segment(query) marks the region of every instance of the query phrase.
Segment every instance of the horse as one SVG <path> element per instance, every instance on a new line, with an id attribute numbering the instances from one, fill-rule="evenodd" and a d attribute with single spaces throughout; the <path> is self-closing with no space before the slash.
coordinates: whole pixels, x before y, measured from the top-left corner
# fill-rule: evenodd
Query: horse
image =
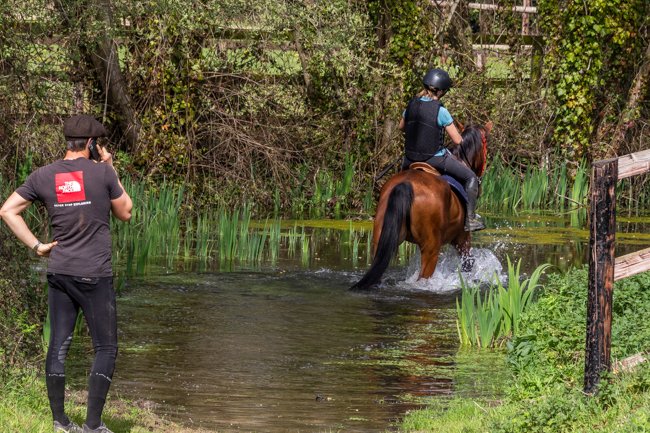
<path id="1" fill-rule="evenodd" d="M 448 182 L 441 177 L 438 172 L 426 163 L 414 163 L 411 167 L 392 176 L 381 189 L 373 230 L 373 245 L 374 257 L 370 268 L 358 283 L 352 286 L 352 290 L 366 290 L 379 283 L 398 247 L 404 240 L 417 244 L 421 253 L 421 266 L 419 279 L 429 278 L 435 271 L 441 247 L 446 244 L 452 244 L 460 253 L 463 271 L 470 271 L 473 263 L 470 258 L 471 234 L 464 230 L 465 207 Z M 487 139 L 492 127 L 492 122 L 488 122 L 485 126 L 471 125 L 464 128 L 461 134 L 463 139 L 461 144 L 451 149 L 452 154 L 461 160 L 480 178 L 484 173 L 487 160 Z"/>

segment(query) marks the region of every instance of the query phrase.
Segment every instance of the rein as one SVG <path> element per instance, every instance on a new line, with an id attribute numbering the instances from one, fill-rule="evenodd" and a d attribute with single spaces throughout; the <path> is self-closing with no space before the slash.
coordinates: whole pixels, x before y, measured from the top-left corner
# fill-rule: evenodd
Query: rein
<path id="1" fill-rule="evenodd" d="M 487 165 L 487 134 L 486 134 L 482 131 L 481 130 L 482 144 L 483 164 L 481 168 L 480 173 L 476 176 L 480 177 L 478 178 L 482 177 L 485 172 Z"/>

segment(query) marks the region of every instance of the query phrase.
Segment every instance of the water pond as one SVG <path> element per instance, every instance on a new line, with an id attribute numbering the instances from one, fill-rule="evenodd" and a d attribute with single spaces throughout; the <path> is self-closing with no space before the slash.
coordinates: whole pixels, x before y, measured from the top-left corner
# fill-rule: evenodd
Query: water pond
<path id="1" fill-rule="evenodd" d="M 420 406 L 428 399 L 461 395 L 499 399 L 498 388 L 508 377 L 500 353 L 459 351 L 455 321 L 455 299 L 458 293 L 457 256 L 451 249 L 444 252 L 437 272 L 430 281 L 416 282 L 418 259 L 415 249 L 402 247 L 380 290 L 369 293 L 350 292 L 346 289 L 361 277 L 369 261 L 368 236 L 372 227 L 369 222 L 329 221 L 283 221 L 283 231 L 302 227 L 299 243 L 284 242 L 276 255 L 254 263 L 219 260 L 165 259 L 149 267 L 145 276 L 127 280 L 118 303 L 121 345 L 113 391 L 128 398 L 154 401 L 156 412 L 187 425 L 195 425 L 217 431 L 294 432 L 389 431 L 407 410 Z M 468 277 L 485 283 L 504 272 L 507 257 L 520 262 L 524 273 L 543 263 L 551 263 L 557 272 L 586 262 L 588 231 L 571 227 L 567 219 L 549 216 L 528 216 L 519 218 L 488 219 L 490 228 L 473 236 L 477 266 Z M 618 256 L 650 245 L 649 219 L 619 219 Z"/>

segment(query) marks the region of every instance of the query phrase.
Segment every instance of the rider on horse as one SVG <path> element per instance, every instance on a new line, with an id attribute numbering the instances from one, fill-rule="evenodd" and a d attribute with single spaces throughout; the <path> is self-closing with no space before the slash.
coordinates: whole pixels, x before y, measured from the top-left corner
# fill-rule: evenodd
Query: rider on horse
<path id="1" fill-rule="evenodd" d="M 454 145 L 461 145 L 462 137 L 455 125 L 449 112 L 442 104 L 440 100 L 453 85 L 452 81 L 447 72 L 441 69 L 430 69 L 422 79 L 424 87 L 409 103 L 400 122 L 399 128 L 405 132 L 405 155 L 402 166 L 403 170 L 408 169 L 413 162 L 426 162 L 443 174 L 448 174 L 462 182 L 468 195 L 465 224 L 465 231 L 477 231 L 486 227 L 478 217 L 475 212 L 479 189 L 479 180 L 475 173 L 448 150 L 444 145 L 444 130 L 448 133 Z"/>

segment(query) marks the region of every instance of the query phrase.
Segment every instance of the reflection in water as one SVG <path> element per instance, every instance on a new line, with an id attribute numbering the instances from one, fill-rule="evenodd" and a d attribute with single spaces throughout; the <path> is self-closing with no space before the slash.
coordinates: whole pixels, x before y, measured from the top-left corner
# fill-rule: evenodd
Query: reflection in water
<path id="1" fill-rule="evenodd" d="M 161 260 L 158 268 L 152 266 L 147 277 L 132 282 L 119 301 L 121 354 L 118 358 L 115 386 L 126 397 L 151 399 L 160 405 L 158 410 L 183 423 L 194 424 L 219 431 L 310 432 L 350 431 L 369 432 L 384 431 L 408 409 L 428 398 L 452 395 L 492 396 L 506 374 L 501 356 L 483 352 L 458 352 L 454 309 L 458 283 L 458 256 L 451 247 L 443 252 L 438 270 L 431 281 L 415 282 L 418 256 L 414 248 L 403 245 L 379 292 L 353 293 L 346 289 L 359 279 L 368 266 L 370 225 L 334 222 L 328 227 L 302 229 L 300 243 L 283 245 L 269 261 L 245 265 L 218 261 Z M 473 241 L 477 266 L 469 277 L 484 282 L 501 273 L 507 257 L 522 261 L 522 272 L 528 273 L 544 262 L 563 270 L 586 261 L 588 233 L 555 218 L 530 217 L 518 219 L 488 219 L 490 229 L 475 234 Z M 635 234 L 617 233 L 617 256 L 649 245 L 650 239 L 634 221 Z"/>
<path id="2" fill-rule="evenodd" d="M 190 422 L 221 431 L 237 430 L 270 432 L 351 430 L 373 432 L 385 429 L 414 403 L 402 401 L 405 393 L 414 396 L 448 395 L 454 392 L 453 376 L 454 358 L 457 346 L 454 314 L 451 309 L 453 298 L 391 290 L 370 294 L 360 294 L 346 291 L 354 276 L 338 272 L 316 274 L 246 273 L 174 275 L 138 283 L 120 303 L 122 354 L 119 358 L 115 385 L 123 394 L 150 399 L 161 404 L 161 411 L 182 422 Z"/>

